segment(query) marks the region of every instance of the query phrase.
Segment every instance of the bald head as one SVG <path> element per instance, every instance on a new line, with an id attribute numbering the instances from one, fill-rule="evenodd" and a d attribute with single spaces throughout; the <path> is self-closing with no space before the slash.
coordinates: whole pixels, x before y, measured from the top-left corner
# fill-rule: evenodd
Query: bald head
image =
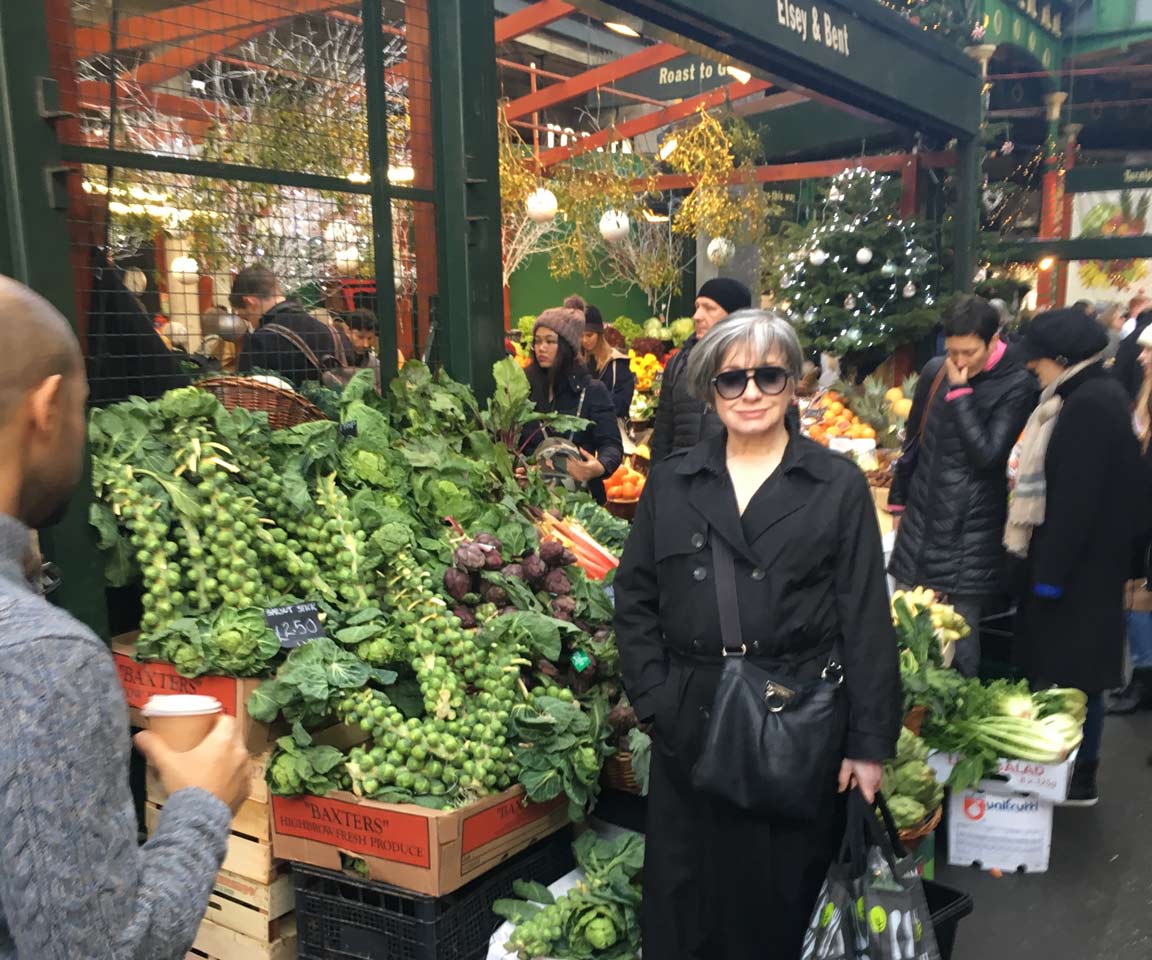
<path id="1" fill-rule="evenodd" d="M 50 377 L 82 372 L 83 360 L 78 341 L 68 321 L 45 299 L 24 285 L 8 277 L 0 276 L 0 426 L 4 425 L 13 408 L 26 393 Z"/>
<path id="2" fill-rule="evenodd" d="M 62 517 L 82 473 L 86 426 L 85 407 L 87 390 L 81 349 L 67 321 L 43 298 L 16 281 L 0 275 L 0 510 L 34 528 L 47 527 Z"/>

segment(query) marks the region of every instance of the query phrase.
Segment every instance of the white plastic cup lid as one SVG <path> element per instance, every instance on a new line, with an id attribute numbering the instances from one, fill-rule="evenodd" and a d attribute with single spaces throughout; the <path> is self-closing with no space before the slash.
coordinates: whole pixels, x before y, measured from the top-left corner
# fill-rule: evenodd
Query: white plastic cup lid
<path id="1" fill-rule="evenodd" d="M 146 717 L 166 717 L 197 716 L 222 712 L 222 704 L 214 697 L 203 695 L 177 694 L 175 695 L 155 695 L 151 697 L 141 713 Z"/>

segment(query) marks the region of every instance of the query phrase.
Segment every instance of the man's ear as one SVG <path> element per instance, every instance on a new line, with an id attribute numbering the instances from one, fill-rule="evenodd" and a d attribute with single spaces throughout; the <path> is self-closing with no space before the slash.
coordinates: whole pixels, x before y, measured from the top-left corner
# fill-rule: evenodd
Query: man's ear
<path id="1" fill-rule="evenodd" d="M 63 374 L 55 374 L 47 378 L 31 390 L 26 399 L 26 406 L 35 429 L 42 433 L 50 433 L 59 420 L 64 382 Z"/>

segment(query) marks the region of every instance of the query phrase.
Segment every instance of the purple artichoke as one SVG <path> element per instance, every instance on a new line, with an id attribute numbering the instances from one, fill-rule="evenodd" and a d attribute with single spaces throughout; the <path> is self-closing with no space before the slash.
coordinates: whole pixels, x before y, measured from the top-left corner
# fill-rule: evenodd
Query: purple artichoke
<path id="1" fill-rule="evenodd" d="M 444 573 L 444 587 L 448 594 L 456 601 L 463 601 L 468 593 L 472 591 L 472 578 L 467 572 L 450 566 Z"/>
<path id="2" fill-rule="evenodd" d="M 548 572 L 548 568 L 542 559 L 536 553 L 532 553 L 525 556 L 521 562 L 523 574 L 523 578 L 534 585 L 540 583 L 544 578 Z"/>
<path id="3" fill-rule="evenodd" d="M 558 568 L 550 570 L 544 580 L 543 588 L 549 593 L 558 596 L 566 596 L 572 593 L 572 585 L 570 579 L 564 570 Z"/>
<path id="4" fill-rule="evenodd" d="M 473 543 L 465 543 L 455 549 L 453 556 L 454 565 L 465 571 L 476 572 L 486 569 L 486 555 L 484 549 Z"/>
<path id="5" fill-rule="evenodd" d="M 554 540 L 546 540 L 541 543 L 539 553 L 541 560 L 550 568 L 558 567 L 562 565 L 563 558 L 566 551 L 562 543 Z"/>

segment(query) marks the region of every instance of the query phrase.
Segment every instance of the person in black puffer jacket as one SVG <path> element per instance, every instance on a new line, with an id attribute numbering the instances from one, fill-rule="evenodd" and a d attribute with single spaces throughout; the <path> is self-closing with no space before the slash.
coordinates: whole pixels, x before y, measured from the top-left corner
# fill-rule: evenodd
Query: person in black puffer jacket
<path id="1" fill-rule="evenodd" d="M 559 435 L 575 444 L 584 456 L 583 461 L 569 460 L 566 470 L 569 477 L 587 485 L 588 491 L 599 504 L 607 502 L 603 480 L 614 473 L 623 460 L 622 442 L 611 395 L 605 385 L 591 376 L 579 358 L 585 320 L 582 312 L 572 308 L 549 308 L 538 317 L 533 332 L 533 361 L 526 372 L 537 411 L 580 417 L 591 422 L 587 428 L 572 435 Z M 532 454 L 550 434 L 546 426 L 540 423 L 531 423 L 525 426 L 523 448 L 525 453 Z"/>
<path id="2" fill-rule="evenodd" d="M 650 447 L 653 462 L 657 462 L 678 450 L 692 448 L 702 440 L 719 433 L 723 428 L 719 418 L 702 402 L 691 396 L 684 373 L 693 347 L 716 324 L 733 312 L 751 307 L 751 294 L 748 288 L 738 281 L 728 278 L 716 278 L 706 282 L 700 289 L 695 304 L 695 333 L 669 362 L 663 373 L 660 395 Z"/>
<path id="3" fill-rule="evenodd" d="M 966 296 L 959 299 L 943 322 L 948 356 L 931 360 L 921 374 L 908 422 L 905 452 L 897 466 L 889 499 L 889 510 L 900 519 L 889 572 L 901 586 L 925 586 L 946 595 L 973 631 L 957 645 L 956 666 L 963 674 L 974 677 L 979 667 L 979 620 L 985 599 L 1000 592 L 1004 577 L 1004 553 L 1002 545 L 1008 498 L 1006 469 L 1009 456 L 1036 402 L 1037 385 L 1024 366 L 1005 357 L 1006 346 L 997 336 L 999 315 L 982 297 Z"/>

